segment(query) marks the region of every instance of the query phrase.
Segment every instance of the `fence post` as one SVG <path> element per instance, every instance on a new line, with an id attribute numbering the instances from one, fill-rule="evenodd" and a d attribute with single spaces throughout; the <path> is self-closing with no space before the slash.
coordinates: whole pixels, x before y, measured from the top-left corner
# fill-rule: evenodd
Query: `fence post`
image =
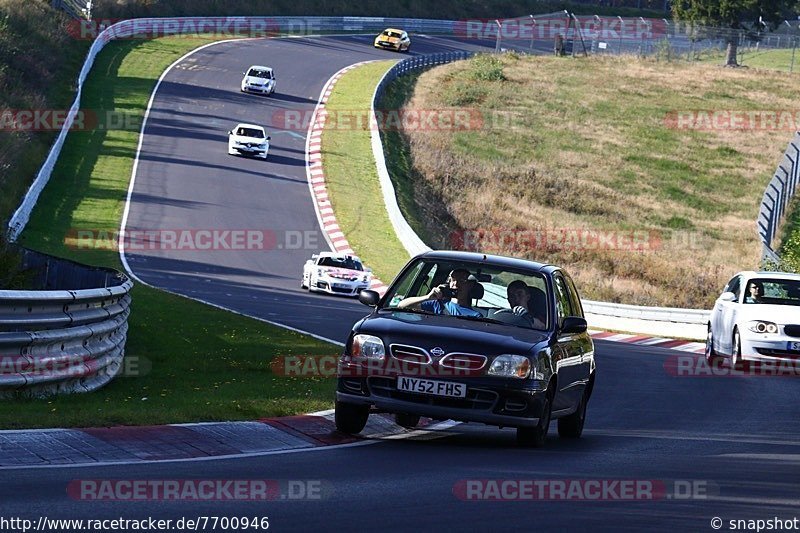
<path id="1" fill-rule="evenodd" d="M 623 21 L 621 16 L 616 17 L 620 20 L 620 29 L 619 36 L 618 51 L 618 55 L 621 55 L 622 51 L 622 32 L 624 25 L 624 21 Z"/>
<path id="2" fill-rule="evenodd" d="M 790 74 L 793 73 L 793 68 L 795 60 L 795 57 L 797 45 L 797 38 L 796 36 L 793 40 L 793 44 L 791 60 L 790 67 Z"/>

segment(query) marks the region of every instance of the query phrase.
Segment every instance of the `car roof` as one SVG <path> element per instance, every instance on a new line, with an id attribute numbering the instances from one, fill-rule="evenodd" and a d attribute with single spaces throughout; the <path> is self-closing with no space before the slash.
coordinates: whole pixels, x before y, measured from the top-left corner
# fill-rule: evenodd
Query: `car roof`
<path id="1" fill-rule="evenodd" d="M 421 258 L 439 260 L 446 260 L 485 263 L 488 265 L 506 268 L 531 270 L 547 274 L 551 274 L 561 268 L 545 263 L 541 263 L 531 260 L 472 252 L 456 251 L 437 250 L 423 253 L 416 257 Z"/>
<path id="2" fill-rule="evenodd" d="M 274 70 L 270 67 L 255 65 L 253 65 L 248 68 L 248 72 L 251 69 L 255 69 L 271 71 Z"/>
<path id="3" fill-rule="evenodd" d="M 257 125 L 244 123 L 240 123 L 235 126 L 235 128 L 241 128 L 239 127 L 248 128 L 258 129 L 264 131 L 265 131 L 265 128 L 261 126 Z"/>
<path id="4" fill-rule="evenodd" d="M 795 280 L 800 281 L 800 274 L 784 272 L 762 271 L 754 272 L 756 271 L 744 271 L 737 274 L 738 275 L 742 275 L 749 279 L 768 278 L 772 279 Z"/>
<path id="5" fill-rule="evenodd" d="M 387 28 L 383 31 L 385 32 L 389 32 L 404 33 L 404 30 L 393 28 Z"/>

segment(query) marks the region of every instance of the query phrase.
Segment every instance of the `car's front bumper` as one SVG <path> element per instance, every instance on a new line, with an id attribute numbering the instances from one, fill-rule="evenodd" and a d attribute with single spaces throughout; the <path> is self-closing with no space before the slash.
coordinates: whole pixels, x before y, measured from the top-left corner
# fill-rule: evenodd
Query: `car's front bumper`
<path id="1" fill-rule="evenodd" d="M 268 153 L 269 147 L 265 148 L 248 147 L 246 146 L 229 145 L 229 152 L 236 152 L 241 154 L 255 157 L 266 158 Z"/>
<path id="2" fill-rule="evenodd" d="M 757 361 L 764 362 L 781 361 L 796 362 L 800 369 L 800 338 L 785 335 L 773 334 L 762 334 L 740 331 L 741 353 L 742 361 Z M 796 346 L 792 347 L 792 343 L 796 343 Z"/>
<path id="3" fill-rule="evenodd" d="M 263 86 L 245 85 L 242 87 L 242 91 L 247 92 L 262 94 L 268 94 L 272 92 L 272 86 L 267 85 Z"/>
<path id="4" fill-rule="evenodd" d="M 383 41 L 378 42 L 373 45 L 377 48 L 395 50 L 399 50 L 401 47 L 401 43 L 395 43 Z"/>
<path id="5" fill-rule="evenodd" d="M 396 387 L 397 376 L 359 376 L 349 377 L 340 373 L 337 383 L 336 399 L 341 402 L 372 406 L 391 413 L 407 413 L 443 420 L 450 419 L 463 422 L 475 422 L 504 427 L 532 427 L 537 425 L 543 409 L 546 391 L 531 387 L 531 382 L 514 388 L 497 384 L 496 380 L 490 380 L 479 378 L 465 378 L 454 380 L 435 378 L 440 381 L 454 381 L 467 384 L 467 396 L 463 399 L 400 391 Z"/>
<path id="6" fill-rule="evenodd" d="M 309 288 L 313 291 L 324 292 L 330 294 L 334 294 L 352 296 L 358 296 L 359 292 L 369 288 L 369 282 L 355 282 L 343 280 L 331 279 L 324 279 L 316 280 Z"/>

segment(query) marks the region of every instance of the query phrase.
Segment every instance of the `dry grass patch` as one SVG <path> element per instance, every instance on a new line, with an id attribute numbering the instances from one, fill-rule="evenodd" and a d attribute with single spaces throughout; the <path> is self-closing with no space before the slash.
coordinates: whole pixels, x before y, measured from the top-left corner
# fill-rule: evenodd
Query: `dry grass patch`
<path id="1" fill-rule="evenodd" d="M 497 67 L 480 59 L 445 65 L 422 74 L 404 107 L 411 109 L 435 109 L 458 106 L 477 110 L 485 121 L 466 131 L 405 131 L 413 171 L 395 180 L 410 180 L 419 208 L 418 216 L 433 247 L 453 247 L 452 231 L 488 228 L 521 231 L 522 238 L 500 243 L 491 234 L 480 244 L 485 250 L 561 264 L 569 268 L 580 283 L 586 297 L 646 305 L 709 307 L 730 273 L 756 267 L 760 256 L 755 226 L 760 198 L 792 133 L 766 129 L 700 131 L 676 128 L 667 118 L 676 112 L 703 110 L 790 110 L 797 91 L 793 79 L 785 74 L 721 68 L 710 64 L 663 63 L 626 57 L 574 59 L 502 56 L 502 75 L 476 82 L 475 71 Z M 647 232 L 651 237 L 648 250 L 608 249 L 537 242 L 525 233 L 565 228 Z"/>

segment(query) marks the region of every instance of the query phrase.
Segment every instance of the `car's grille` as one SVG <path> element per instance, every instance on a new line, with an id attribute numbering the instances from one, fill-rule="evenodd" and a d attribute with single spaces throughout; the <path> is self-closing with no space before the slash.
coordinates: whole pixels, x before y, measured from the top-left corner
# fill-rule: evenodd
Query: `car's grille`
<path id="1" fill-rule="evenodd" d="M 390 347 L 390 354 L 396 359 L 410 363 L 424 365 L 433 362 L 429 354 L 424 350 L 422 348 L 397 344 L 392 344 Z"/>
<path id="2" fill-rule="evenodd" d="M 453 352 L 440 359 L 439 366 L 447 368 L 469 370 L 473 371 L 482 369 L 486 364 L 488 358 L 484 355 L 461 353 Z"/>
<path id="3" fill-rule="evenodd" d="M 800 337 L 800 325 L 790 324 L 784 326 L 784 330 L 786 335 L 796 337 Z"/>
<path id="4" fill-rule="evenodd" d="M 499 396 L 493 391 L 468 387 L 466 398 L 453 398 L 416 394 L 396 390 L 396 380 L 391 378 L 375 377 L 369 377 L 368 386 L 371 392 L 376 396 L 427 405 L 462 409 L 481 410 L 492 410 Z"/>
<path id="5" fill-rule="evenodd" d="M 352 288 L 347 288 L 349 287 L 342 288 L 338 287 L 334 286 L 332 286 L 332 291 L 338 293 L 352 293 Z"/>

